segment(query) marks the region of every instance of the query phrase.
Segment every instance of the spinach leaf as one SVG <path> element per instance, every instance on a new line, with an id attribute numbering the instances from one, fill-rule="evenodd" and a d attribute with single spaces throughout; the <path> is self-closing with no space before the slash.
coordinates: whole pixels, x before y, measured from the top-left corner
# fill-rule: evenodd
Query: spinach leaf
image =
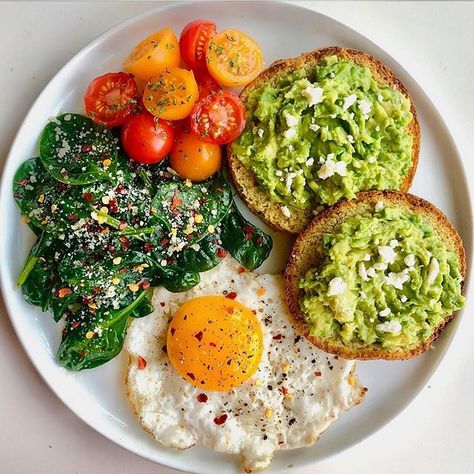
<path id="1" fill-rule="evenodd" d="M 80 370 L 93 368 L 102 365 L 117 356 L 122 348 L 130 316 L 139 317 L 149 313 L 151 306 L 147 301 L 150 291 L 142 291 L 131 304 L 120 310 L 109 310 L 97 311 L 93 314 L 89 313 L 84 307 L 68 321 L 57 355 L 58 362 L 69 370 Z"/>
<path id="2" fill-rule="evenodd" d="M 153 206 L 159 219 L 168 230 L 176 229 L 178 240 L 183 240 L 190 243 L 197 242 L 209 234 L 209 226 L 217 226 L 226 215 L 233 201 L 231 187 L 222 171 L 209 180 L 203 183 L 195 183 L 190 186 L 189 182 L 178 180 L 171 180 L 160 185 L 153 200 Z M 189 224 L 191 218 L 192 224 Z"/>
<path id="3" fill-rule="evenodd" d="M 230 252 L 232 256 L 248 270 L 253 270 L 261 265 L 267 258 L 272 248 L 273 244 L 272 238 L 268 235 L 248 222 L 240 213 L 234 203 L 229 213 L 221 223 L 221 235 L 222 246 Z"/>
<path id="4" fill-rule="evenodd" d="M 200 281 L 200 277 L 199 272 L 195 271 L 189 271 L 183 270 L 175 275 L 171 278 L 165 278 L 160 281 L 160 284 L 165 287 L 168 291 L 173 292 L 181 292 L 186 291 L 192 288 L 197 285 Z"/>
<path id="5" fill-rule="evenodd" d="M 46 171 L 39 158 L 31 158 L 23 163 L 18 169 L 15 175 L 13 185 L 14 198 L 33 231 L 40 229 L 50 232 L 63 231 L 69 228 L 71 220 L 86 216 L 89 212 L 85 205 L 77 188 L 57 181 Z"/>
<path id="6" fill-rule="evenodd" d="M 86 184 L 106 180 L 112 180 L 116 169 L 117 153 L 117 147 L 116 140 L 107 128 L 94 122 L 89 118 L 79 114 L 68 113 L 57 117 L 46 125 L 40 139 L 40 156 L 45 169 L 57 180 L 64 183 L 76 185 Z"/>

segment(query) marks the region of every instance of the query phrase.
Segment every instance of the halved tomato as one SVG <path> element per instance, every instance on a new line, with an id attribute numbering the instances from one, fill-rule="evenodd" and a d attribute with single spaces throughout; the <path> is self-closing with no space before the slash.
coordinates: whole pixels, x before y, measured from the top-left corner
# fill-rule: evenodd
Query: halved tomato
<path id="1" fill-rule="evenodd" d="M 208 42 L 206 54 L 206 61 L 207 67 L 211 75 L 219 84 L 229 87 L 238 87 L 246 85 L 250 82 L 261 72 L 263 63 L 263 54 L 257 43 L 251 38 L 239 30 L 229 29 L 217 34 Z"/>
<path id="2" fill-rule="evenodd" d="M 151 78 L 147 83 L 143 97 L 143 102 L 147 110 L 152 114 L 158 117 L 168 120 L 179 120 L 188 116 L 192 109 L 194 104 L 198 98 L 198 87 L 192 71 L 179 68 L 170 68 Z"/>
<path id="3" fill-rule="evenodd" d="M 194 20 L 186 25 L 182 31 L 179 40 L 181 56 L 188 66 L 193 69 L 197 69 L 201 67 L 205 68 L 205 57 L 207 44 L 210 38 L 214 36 L 216 32 L 216 24 L 207 20 Z"/>
<path id="4" fill-rule="evenodd" d="M 170 165 L 178 174 L 181 178 L 193 181 L 201 181 L 207 179 L 218 171 L 221 165 L 221 147 L 216 144 L 212 144 L 204 142 L 195 135 L 184 128 L 182 128 L 178 133 L 170 155 Z"/>
<path id="5" fill-rule="evenodd" d="M 124 69 L 141 79 L 146 80 L 155 75 L 166 68 L 176 67 L 179 66 L 180 58 L 179 45 L 176 36 L 171 28 L 165 28 L 145 38 L 145 39 L 138 44 L 124 61 Z"/>
<path id="6" fill-rule="evenodd" d="M 102 124 L 108 127 L 113 127 L 121 125 L 125 122 L 127 118 L 137 107 L 138 92 L 136 83 L 131 75 L 121 72 L 116 73 L 109 73 L 98 77 L 89 84 L 84 96 L 84 101 L 86 112 L 96 123 Z"/>
<path id="7" fill-rule="evenodd" d="M 212 93 L 208 96 L 198 101 L 193 108 L 190 117 L 190 124 L 192 132 L 198 136 L 201 140 L 211 143 L 220 144 L 225 144 L 230 142 L 239 136 L 245 127 L 245 109 L 241 101 L 237 95 L 227 91 L 220 91 L 222 92 Z"/>

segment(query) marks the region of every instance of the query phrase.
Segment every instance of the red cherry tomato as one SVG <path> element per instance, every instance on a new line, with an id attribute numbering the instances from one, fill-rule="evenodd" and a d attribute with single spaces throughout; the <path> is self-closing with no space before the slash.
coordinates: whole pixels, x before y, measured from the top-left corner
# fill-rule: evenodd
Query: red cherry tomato
<path id="1" fill-rule="evenodd" d="M 215 81 L 206 69 L 197 69 L 194 73 L 198 85 L 199 99 L 204 98 L 212 93 L 214 93 L 222 90 L 221 86 Z"/>
<path id="2" fill-rule="evenodd" d="M 238 96 L 228 91 L 214 93 L 198 101 L 194 106 L 190 116 L 190 124 L 192 132 L 205 142 L 218 144 L 222 145 L 230 142 L 239 136 L 245 127 L 245 110 L 243 105 Z"/>
<path id="3" fill-rule="evenodd" d="M 207 20 L 194 20 L 186 25 L 182 31 L 179 42 L 181 57 L 191 69 L 205 68 L 205 56 L 208 42 L 216 33 L 216 24 Z"/>
<path id="4" fill-rule="evenodd" d="M 86 113 L 97 123 L 103 124 L 108 127 L 113 127 L 122 125 L 128 117 L 137 107 L 138 92 L 136 83 L 131 75 L 122 72 L 110 73 L 98 77 L 91 82 L 86 91 L 84 98 Z"/>
<path id="5" fill-rule="evenodd" d="M 168 155 L 174 142 L 174 130 L 166 121 L 157 119 L 148 113 L 131 116 L 121 130 L 121 138 L 122 144 L 128 156 L 132 159 L 143 164 L 151 164 L 158 163 Z"/>

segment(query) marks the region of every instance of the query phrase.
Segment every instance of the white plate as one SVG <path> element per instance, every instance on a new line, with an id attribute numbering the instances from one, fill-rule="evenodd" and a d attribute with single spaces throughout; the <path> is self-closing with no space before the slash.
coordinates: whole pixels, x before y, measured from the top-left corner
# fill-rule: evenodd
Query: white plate
<path id="1" fill-rule="evenodd" d="M 215 2 L 207 4 L 177 4 L 152 11 L 126 22 L 107 32 L 76 55 L 53 79 L 34 103 L 19 131 L 5 166 L 0 199 L 0 224 L 3 240 L 0 250 L 2 288 L 9 314 L 18 336 L 40 374 L 68 407 L 92 427 L 120 445 L 144 457 L 171 467 L 202 473 L 240 472 L 237 458 L 218 454 L 202 449 L 192 449 L 181 453 L 161 448 L 141 430 L 127 406 L 122 385 L 126 360 L 123 356 L 100 368 L 79 373 L 69 373 L 54 363 L 54 354 L 60 340 L 60 330 L 49 315 L 26 303 L 15 283 L 34 238 L 21 221 L 11 191 L 12 177 L 19 164 L 37 153 L 38 137 L 48 119 L 61 111 L 81 111 L 83 93 L 90 80 L 99 74 L 120 69 L 122 60 L 134 45 L 146 35 L 164 26 L 172 26 L 177 33 L 190 20 L 204 17 L 214 20 L 220 28 L 234 27 L 242 29 L 258 41 L 264 52 L 267 65 L 276 58 L 293 56 L 311 49 L 331 45 L 339 45 L 362 49 L 378 57 L 395 71 L 411 93 L 418 110 L 422 135 L 422 147 L 419 167 L 412 191 L 436 204 L 447 214 L 462 236 L 468 251 L 472 248 L 472 215 L 469 207 L 468 188 L 457 149 L 441 117 L 421 88 L 393 58 L 360 34 L 336 21 L 316 12 L 288 4 Z M 284 471 L 288 465 L 301 466 L 321 460 L 353 445 L 379 429 L 408 405 L 422 388 L 435 369 L 449 345 L 460 319 L 459 315 L 428 354 L 407 362 L 365 362 L 359 364 L 360 379 L 369 389 L 365 402 L 344 416 L 325 433 L 317 444 L 310 448 L 283 452 L 275 458 L 268 472 Z M 288 241 L 277 234 L 274 251 L 264 269 L 274 271 L 281 269 L 287 256 Z"/>

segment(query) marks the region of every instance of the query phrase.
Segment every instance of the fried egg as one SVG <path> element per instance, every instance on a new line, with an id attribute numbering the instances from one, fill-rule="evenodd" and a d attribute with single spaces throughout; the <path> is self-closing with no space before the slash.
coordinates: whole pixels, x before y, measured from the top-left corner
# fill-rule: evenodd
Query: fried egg
<path id="1" fill-rule="evenodd" d="M 142 427 L 165 447 L 185 449 L 195 446 L 206 447 L 224 453 L 240 454 L 243 468 L 248 472 L 267 467 L 277 450 L 298 448 L 311 445 L 341 413 L 361 402 L 366 389 L 360 386 L 355 375 L 355 363 L 322 352 L 308 342 L 293 328 L 284 298 L 283 278 L 279 275 L 261 275 L 244 271 L 232 257 L 228 256 L 214 269 L 201 274 L 201 282 L 189 291 L 174 294 L 160 287 L 155 289 L 153 300 L 155 311 L 149 316 L 134 320 L 128 330 L 125 345 L 130 357 L 126 381 L 127 397 Z"/>

